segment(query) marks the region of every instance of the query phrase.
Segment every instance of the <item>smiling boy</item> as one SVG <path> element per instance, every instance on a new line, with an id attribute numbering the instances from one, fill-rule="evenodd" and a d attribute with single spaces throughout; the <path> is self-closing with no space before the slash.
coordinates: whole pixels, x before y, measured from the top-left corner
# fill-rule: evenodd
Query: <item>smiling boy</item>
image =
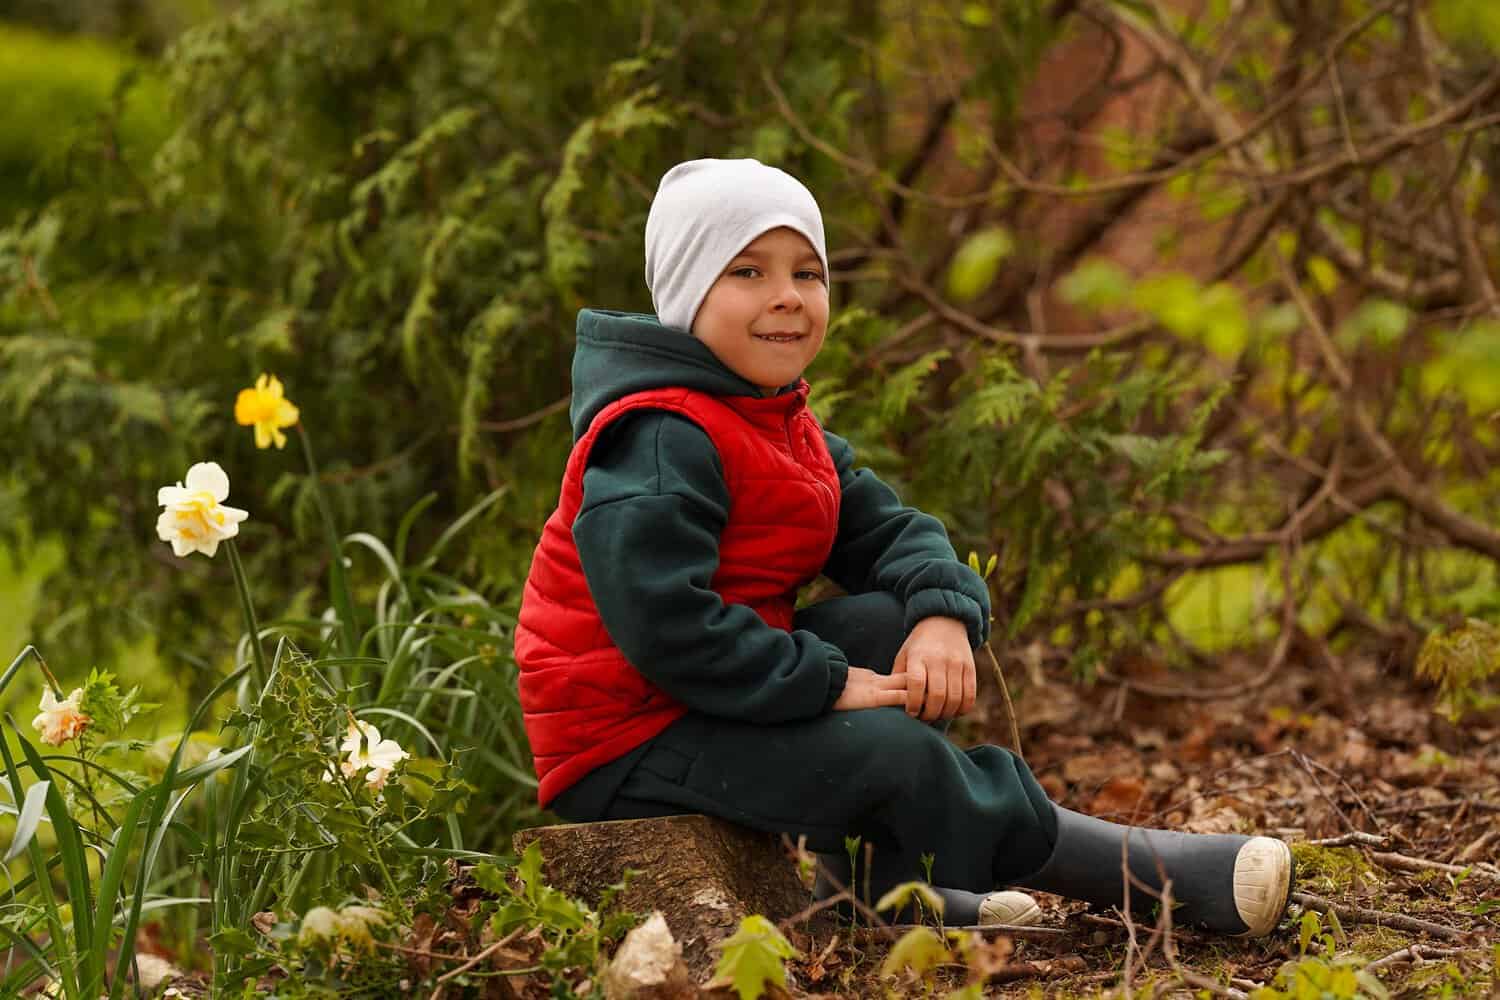
<path id="1" fill-rule="evenodd" d="M 828 269 L 821 213 L 800 181 L 754 160 L 699 160 L 677 165 L 662 178 L 646 227 L 646 274 L 657 316 L 584 309 L 579 315 L 571 413 L 575 435 L 557 509 L 547 523 L 527 581 L 516 637 L 521 699 L 544 805 L 577 822 L 700 811 L 759 829 L 801 836 L 834 867 L 846 836 L 858 835 L 877 847 L 874 889 L 920 875 L 922 855 L 931 855 L 950 924 L 1027 922 L 1040 915 L 1027 895 L 995 889 L 1016 882 L 1106 903 L 1122 900 L 1121 839 L 1128 834 L 1136 878 L 1158 885 L 1158 860 L 1186 905 L 1182 918 L 1232 933 L 1266 933 L 1280 914 L 1289 887 L 1291 856 L 1278 840 L 1128 830 L 1053 806 L 1021 759 L 1001 747 L 958 748 L 934 725 L 971 710 L 975 700 L 974 650 L 989 636 L 989 593 L 981 579 L 957 559 L 941 522 L 906 505 L 809 412 L 803 372 L 822 346 L 829 320 Z M 821 573 L 848 594 L 797 610 L 797 591 Z"/>

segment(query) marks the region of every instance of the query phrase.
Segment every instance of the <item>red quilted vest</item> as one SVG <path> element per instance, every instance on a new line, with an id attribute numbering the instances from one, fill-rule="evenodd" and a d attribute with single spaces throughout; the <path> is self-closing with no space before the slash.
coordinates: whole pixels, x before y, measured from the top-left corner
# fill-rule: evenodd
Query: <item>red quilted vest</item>
<path id="1" fill-rule="evenodd" d="M 827 560 L 837 533 L 840 491 L 837 474 L 818 422 L 806 407 L 807 385 L 801 381 L 795 391 L 772 397 L 722 397 L 680 388 L 652 390 L 625 396 L 602 410 L 573 448 L 566 467 L 558 507 L 546 523 L 525 587 L 515 639 L 520 699 L 544 805 L 586 773 L 650 739 L 688 711 L 636 671 L 610 638 L 590 597 L 571 531 L 580 506 L 589 453 L 600 432 L 625 413 L 643 409 L 670 411 L 691 419 L 707 433 L 718 452 L 731 500 L 728 519 L 720 538 L 720 561 L 711 584 L 727 603 L 749 605 L 769 626 L 791 629 L 797 589 L 817 576 Z"/>

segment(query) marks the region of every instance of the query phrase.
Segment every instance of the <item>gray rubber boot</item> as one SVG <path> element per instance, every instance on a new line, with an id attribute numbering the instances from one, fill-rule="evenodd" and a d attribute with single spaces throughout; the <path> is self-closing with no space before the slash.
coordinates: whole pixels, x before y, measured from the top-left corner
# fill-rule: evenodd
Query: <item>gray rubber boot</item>
<path id="1" fill-rule="evenodd" d="M 1106 906 L 1122 907 L 1126 900 L 1122 850 L 1128 833 L 1128 865 L 1134 879 L 1160 893 L 1163 870 L 1170 881 L 1174 922 L 1232 935 L 1259 937 L 1274 929 L 1288 903 L 1294 865 L 1289 848 L 1282 841 L 1266 837 L 1194 834 L 1117 825 L 1053 805 L 1057 816 L 1057 840 L 1052 857 L 1040 871 L 1018 882 L 1022 886 Z M 1131 912 L 1146 912 L 1159 899 L 1132 886 L 1130 898 Z"/>

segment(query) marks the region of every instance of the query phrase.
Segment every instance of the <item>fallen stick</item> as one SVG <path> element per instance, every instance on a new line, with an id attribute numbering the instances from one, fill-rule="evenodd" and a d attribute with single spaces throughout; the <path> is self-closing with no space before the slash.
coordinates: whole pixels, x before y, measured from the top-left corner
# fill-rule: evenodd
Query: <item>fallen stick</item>
<path id="1" fill-rule="evenodd" d="M 1362 907 L 1341 905 L 1314 894 L 1293 891 L 1291 900 L 1304 907 L 1326 913 L 1332 910 L 1342 922 L 1354 924 L 1380 924 L 1399 929 L 1426 933 L 1449 940 L 1462 940 L 1468 936 L 1466 932 L 1402 914 Z"/>
<path id="2" fill-rule="evenodd" d="M 1387 848 L 1391 846 L 1390 837 L 1358 831 L 1353 831 L 1334 837 L 1305 841 L 1308 845 L 1326 847 L 1348 846 L 1353 844 L 1381 848 Z"/>
<path id="3" fill-rule="evenodd" d="M 1452 799 L 1443 802 L 1398 806 L 1384 807 L 1375 811 L 1376 816 L 1401 815 L 1429 812 L 1458 807 L 1467 803 L 1471 808 L 1487 811 L 1500 812 L 1500 803 L 1493 803 L 1476 799 Z"/>
<path id="4" fill-rule="evenodd" d="M 995 924 L 985 925 L 943 925 L 942 930 L 949 931 L 974 932 L 981 934 L 989 933 L 1022 938 L 1044 939 L 1049 938 L 1065 937 L 1073 933 L 1064 928 Z M 933 926 L 927 925 L 900 924 L 891 926 L 891 931 L 905 931 L 917 926 Z"/>
<path id="5" fill-rule="evenodd" d="M 1496 875 L 1476 865 L 1463 866 L 1417 858 L 1393 852 L 1371 852 L 1371 859 L 1389 869 L 1409 871 L 1434 870 L 1456 875 L 1476 876 L 1494 883 L 1500 884 L 1500 875 Z"/>
<path id="6" fill-rule="evenodd" d="M 1401 963 L 1446 957 L 1462 953 L 1464 949 L 1452 948 L 1438 948 L 1422 945 L 1412 945 L 1398 950 L 1373 961 L 1363 968 L 1367 972 Z"/>
<path id="7" fill-rule="evenodd" d="M 1000 983 L 1036 978 L 1043 979 L 1058 978 L 1086 971 L 1088 965 L 1083 958 L 1076 956 L 1067 956 L 1043 961 L 1010 963 L 989 974 L 986 981 L 992 983 Z"/>

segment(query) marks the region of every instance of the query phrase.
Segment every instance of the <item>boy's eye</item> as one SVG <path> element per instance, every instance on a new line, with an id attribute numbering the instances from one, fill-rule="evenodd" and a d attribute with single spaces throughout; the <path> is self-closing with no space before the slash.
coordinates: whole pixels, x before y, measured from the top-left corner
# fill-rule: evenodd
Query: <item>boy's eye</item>
<path id="1" fill-rule="evenodd" d="M 755 277 L 759 273 L 757 268 L 748 265 L 744 265 L 735 268 L 730 271 L 730 275 L 738 277 Z"/>
<path id="2" fill-rule="evenodd" d="M 805 269 L 797 272 L 797 277 L 807 280 L 812 280 L 821 282 L 824 276 L 818 271 Z"/>

